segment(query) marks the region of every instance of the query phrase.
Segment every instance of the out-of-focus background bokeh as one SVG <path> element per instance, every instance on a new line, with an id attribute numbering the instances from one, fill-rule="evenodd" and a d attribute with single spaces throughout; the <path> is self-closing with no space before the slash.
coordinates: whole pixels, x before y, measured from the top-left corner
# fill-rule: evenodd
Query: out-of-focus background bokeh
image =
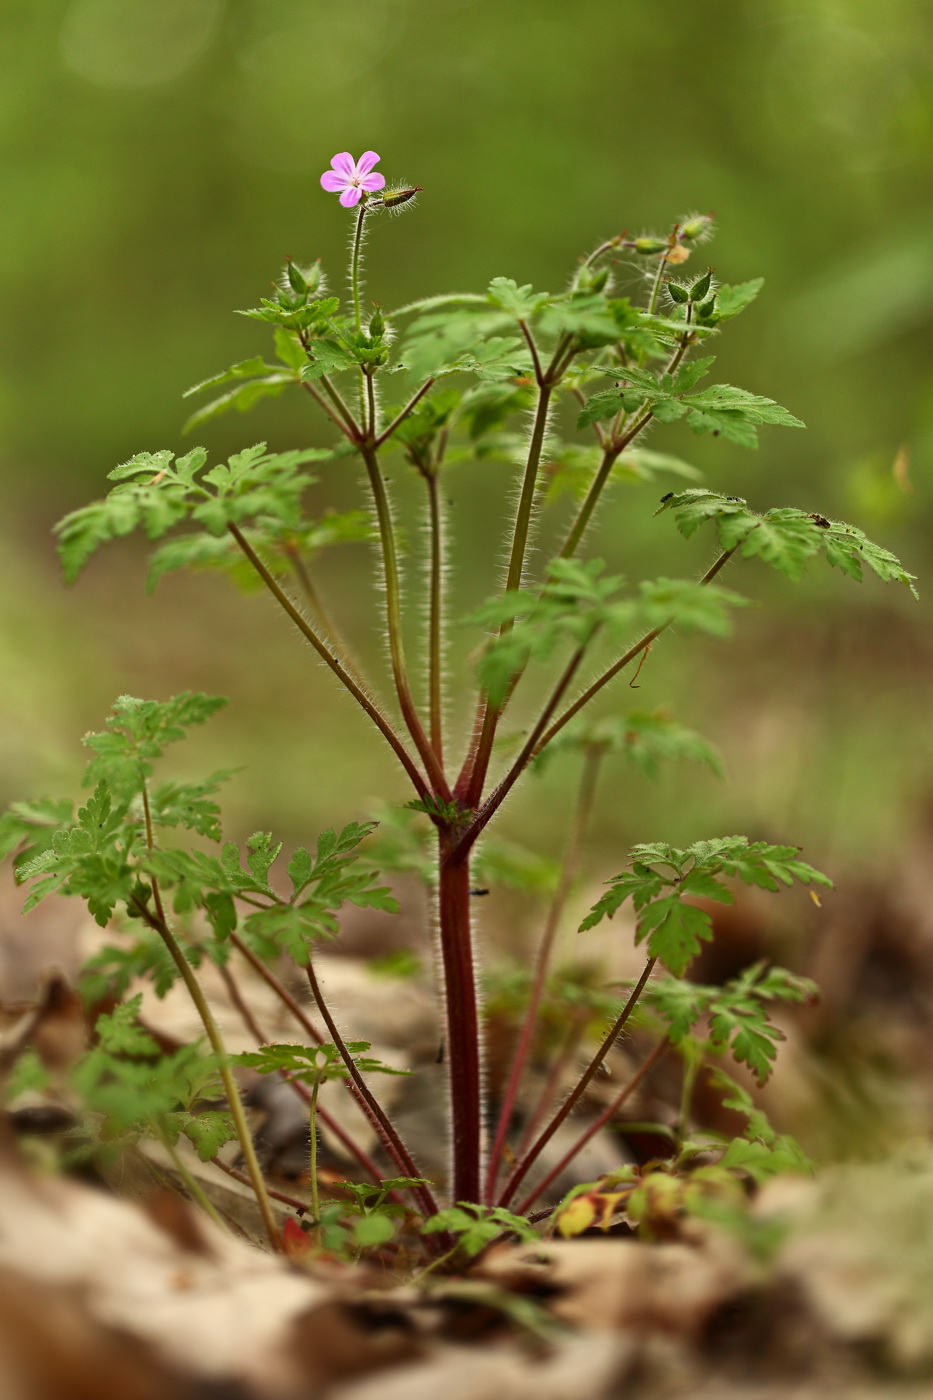
<path id="1" fill-rule="evenodd" d="M 318 182 L 334 151 L 378 149 L 385 173 L 425 187 L 417 210 L 372 232 L 367 294 L 387 307 L 447 289 L 482 290 L 495 274 L 560 288 L 579 254 L 623 228 L 648 232 L 691 210 L 715 210 L 719 233 L 708 254 L 724 281 L 766 277 L 762 297 L 717 345 L 719 378 L 775 398 L 808 423 L 807 433 L 765 428 L 758 454 L 671 427 L 651 443 L 694 461 L 712 487 L 746 496 L 756 508 L 790 504 L 848 520 L 897 553 L 925 584 L 933 519 L 933 387 L 929 338 L 933 319 L 933 82 L 928 7 L 920 0 L 671 0 L 589 0 L 344 0 L 8 0 L 0 12 L 4 76 L 0 101 L 0 285 L 3 361 L 0 383 L 0 797 L 76 791 L 83 759 L 79 740 L 121 691 L 160 698 L 188 686 L 232 697 L 183 761 L 192 770 L 242 763 L 227 806 L 230 835 L 269 826 L 293 841 L 364 813 L 372 797 L 407 797 L 387 753 L 263 597 L 241 598 L 218 579 L 172 575 L 147 599 L 144 545 L 136 539 L 103 552 L 70 590 L 60 582 L 49 532 L 56 519 L 104 490 L 106 471 L 140 449 L 184 449 L 182 390 L 234 361 L 268 349 L 262 327 L 230 313 L 262 296 L 286 256 L 322 259 L 336 285 L 342 281 L 348 218 Z M 847 580 L 817 565 L 796 588 L 747 563 L 726 581 L 763 605 L 743 612 L 731 643 L 671 639 L 654 651 L 637 691 L 617 690 L 615 704 L 667 705 L 723 748 L 728 780 L 678 766 L 655 783 L 619 769 L 603 785 L 590 875 L 616 870 L 635 839 L 687 840 L 734 831 L 794 841 L 851 889 L 894 887 L 933 857 L 930 610 L 893 585 Z M 680 542 L 668 518 L 652 519 L 659 490 L 641 485 L 616 491 L 593 545 L 629 577 L 689 574 L 707 562 L 713 541 Z M 506 466 L 453 469 L 455 612 L 476 604 L 492 576 L 508 492 Z M 218 456 L 265 437 L 277 449 L 329 441 L 307 398 L 296 394 L 207 426 L 198 436 Z M 514 836 L 553 854 L 561 845 L 573 775 L 562 759 L 510 806 L 503 826 Z M 376 608 L 358 546 L 332 555 L 323 580 L 374 666 L 381 656 Z M 350 505 L 358 493 L 354 469 L 328 467 L 319 502 Z M 396 465 L 403 512 L 413 487 Z"/>

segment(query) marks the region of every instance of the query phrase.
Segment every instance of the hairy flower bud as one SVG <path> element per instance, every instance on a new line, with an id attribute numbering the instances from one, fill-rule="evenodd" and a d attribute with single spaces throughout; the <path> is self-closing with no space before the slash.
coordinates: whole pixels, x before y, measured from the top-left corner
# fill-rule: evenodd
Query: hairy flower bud
<path id="1" fill-rule="evenodd" d="M 374 340 L 379 339 L 384 335 L 385 329 L 385 319 L 378 305 L 369 323 L 369 337 Z"/>
<path id="2" fill-rule="evenodd" d="M 689 294 L 686 288 L 677 283 L 668 281 L 667 285 L 667 289 L 670 296 L 673 301 L 678 304 L 683 304 L 687 302 L 689 298 Z"/>
<path id="3" fill-rule="evenodd" d="M 711 215 L 701 215 L 692 217 L 681 224 L 679 228 L 679 236 L 686 241 L 697 241 L 709 236 L 713 230 L 713 219 Z"/>
<path id="4" fill-rule="evenodd" d="M 669 246 L 667 240 L 655 237 L 644 237 L 634 240 L 631 246 L 640 254 L 647 255 L 667 252 Z"/>

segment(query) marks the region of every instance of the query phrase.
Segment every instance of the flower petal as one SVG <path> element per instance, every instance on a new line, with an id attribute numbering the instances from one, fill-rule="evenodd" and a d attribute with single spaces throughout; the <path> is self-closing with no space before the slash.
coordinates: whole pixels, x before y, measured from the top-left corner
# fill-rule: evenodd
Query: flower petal
<path id="1" fill-rule="evenodd" d="M 378 154 L 372 151 L 365 151 L 356 164 L 356 173 L 361 176 L 367 175 L 380 160 L 381 158 Z"/>
<path id="2" fill-rule="evenodd" d="M 324 189 L 330 192 L 338 192 L 343 190 L 348 187 L 348 177 L 333 170 L 327 170 L 320 178 L 320 182 Z"/>
<path id="3" fill-rule="evenodd" d="M 362 192 L 360 188 L 356 187 L 348 187 L 341 193 L 339 201 L 342 206 L 349 208 L 354 206 L 359 202 Z"/>
<path id="4" fill-rule="evenodd" d="M 332 158 L 331 165 L 334 170 L 350 179 L 356 172 L 356 167 L 350 152 L 343 152 L 337 154 Z"/>
<path id="5" fill-rule="evenodd" d="M 385 178 L 380 172 L 366 175 L 359 181 L 362 188 L 368 191 L 374 191 L 382 189 L 386 183 Z"/>

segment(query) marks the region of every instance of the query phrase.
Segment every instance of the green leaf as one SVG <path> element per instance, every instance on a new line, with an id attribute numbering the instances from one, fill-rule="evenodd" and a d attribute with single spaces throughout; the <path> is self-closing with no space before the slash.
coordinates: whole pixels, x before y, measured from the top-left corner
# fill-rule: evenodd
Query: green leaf
<path id="1" fill-rule="evenodd" d="M 182 433 L 187 434 L 229 411 L 246 412 L 263 398 L 279 397 L 287 386 L 295 382 L 294 374 L 276 371 L 260 379 L 254 379 L 202 406 L 187 418 L 182 426 Z"/>
<path id="2" fill-rule="evenodd" d="M 266 364 L 261 356 L 254 356 L 202 381 L 185 391 L 182 397 L 189 397 L 210 388 L 217 387 L 232 380 L 248 379 L 265 374 L 277 373 L 277 367 Z"/>
<path id="3" fill-rule="evenodd" d="M 689 631 L 699 630 L 718 637 L 728 636 L 731 629 L 729 609 L 746 605 L 746 600 L 732 591 L 723 589 L 714 584 L 703 585 L 692 580 L 662 579 L 640 583 L 640 618 L 648 629 L 671 622 Z"/>
<path id="4" fill-rule="evenodd" d="M 20 847 L 24 847 L 17 861 L 17 865 L 47 849 L 57 831 L 72 824 L 74 817 L 73 802 L 44 798 L 31 802 L 14 802 L 0 818 L 0 859 L 5 859 Z"/>
<path id="5" fill-rule="evenodd" d="M 577 418 L 577 428 L 582 429 L 592 424 L 614 418 L 616 414 L 623 410 L 623 392 L 619 389 L 602 390 L 589 397 Z"/>
<path id="6" fill-rule="evenodd" d="M 373 1248 L 386 1243 L 394 1237 L 396 1230 L 395 1224 L 387 1215 L 377 1213 L 363 1216 L 353 1222 L 352 1231 L 355 1242 L 363 1248 Z"/>
<path id="7" fill-rule="evenodd" d="M 87 765 L 83 780 L 88 785 L 104 779 L 114 791 L 128 798 L 136 796 L 141 790 L 143 779 L 152 773 L 155 760 L 162 756 L 167 745 L 185 739 L 190 728 L 204 723 L 228 702 L 224 697 L 209 696 L 201 692 L 185 691 L 164 702 L 145 700 L 126 695 L 118 697 L 113 706 L 104 731 L 86 735 L 83 743 L 97 755 Z M 201 787 L 200 797 L 214 790 L 227 775 L 221 771 Z M 179 805 L 175 814 L 180 821 L 186 788 L 178 785 L 173 794 Z M 165 802 L 172 803 L 173 789 L 170 785 L 161 791 Z M 186 793 L 194 802 L 195 794 L 193 784 Z M 196 815 L 189 806 L 188 813 L 196 820 Z M 176 824 L 169 819 L 165 824 Z"/>
<path id="8" fill-rule="evenodd" d="M 516 319 L 527 320 L 550 302 L 550 293 L 535 293 L 529 283 L 520 288 L 512 278 L 496 277 L 491 281 L 488 291 L 488 299 L 493 305 L 511 313 Z"/>
<path id="9" fill-rule="evenodd" d="M 17 1058 L 7 1076 L 4 1088 L 4 1096 L 7 1104 L 26 1094 L 40 1093 L 49 1088 L 53 1082 L 52 1076 L 33 1047 L 27 1047 Z"/>
<path id="10" fill-rule="evenodd" d="M 299 848 L 294 853 L 287 865 L 286 869 L 293 886 L 294 894 L 296 897 L 312 879 L 313 863 L 309 852 L 303 848 Z"/>
<path id="11" fill-rule="evenodd" d="M 230 1113 L 216 1110 L 205 1110 L 195 1114 L 186 1112 L 178 1114 L 175 1119 L 181 1131 L 190 1141 L 202 1161 L 208 1161 L 215 1157 L 223 1146 L 238 1136 Z"/>
<path id="12" fill-rule="evenodd" d="M 695 906 L 683 903 L 678 894 L 657 900 L 646 906 L 637 926 L 635 943 L 641 943 L 647 936 L 649 956 L 659 959 L 675 976 L 681 976 L 697 954 L 703 941 L 711 941 L 713 936 L 712 922 L 708 912 Z"/>
<path id="13" fill-rule="evenodd" d="M 717 321 L 731 318 L 739 314 L 754 301 L 764 284 L 764 278 L 756 278 L 733 286 L 726 284 L 720 285 L 716 292 L 715 317 Z"/>

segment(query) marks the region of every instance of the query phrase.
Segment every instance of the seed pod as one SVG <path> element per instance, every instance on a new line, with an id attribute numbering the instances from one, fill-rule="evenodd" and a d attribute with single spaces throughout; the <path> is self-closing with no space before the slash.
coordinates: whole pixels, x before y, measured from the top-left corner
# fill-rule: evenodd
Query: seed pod
<path id="1" fill-rule="evenodd" d="M 667 284 L 667 290 L 672 300 L 678 304 L 683 304 L 687 302 L 689 298 L 689 294 L 686 288 L 677 283 L 669 281 Z"/>
<path id="2" fill-rule="evenodd" d="M 379 339 L 384 335 L 385 329 L 385 320 L 380 308 L 378 306 L 369 323 L 369 337 L 374 340 Z"/>
<path id="3" fill-rule="evenodd" d="M 386 189 L 382 192 L 381 199 L 383 206 L 388 209 L 399 208 L 414 198 L 417 193 L 421 191 L 422 187 L 401 187 L 392 189 Z"/>
<path id="4" fill-rule="evenodd" d="M 697 307 L 697 315 L 700 320 L 709 319 L 715 312 L 716 299 L 714 294 Z"/>
<path id="5" fill-rule="evenodd" d="M 300 270 L 289 257 L 286 262 L 285 269 L 287 279 L 293 291 L 300 296 L 307 294 L 309 289 L 307 281 L 301 270 Z"/>
<path id="6" fill-rule="evenodd" d="M 689 297 L 692 302 L 701 302 L 707 295 L 710 288 L 712 277 L 712 268 L 708 272 L 697 279 L 690 288 Z"/>

